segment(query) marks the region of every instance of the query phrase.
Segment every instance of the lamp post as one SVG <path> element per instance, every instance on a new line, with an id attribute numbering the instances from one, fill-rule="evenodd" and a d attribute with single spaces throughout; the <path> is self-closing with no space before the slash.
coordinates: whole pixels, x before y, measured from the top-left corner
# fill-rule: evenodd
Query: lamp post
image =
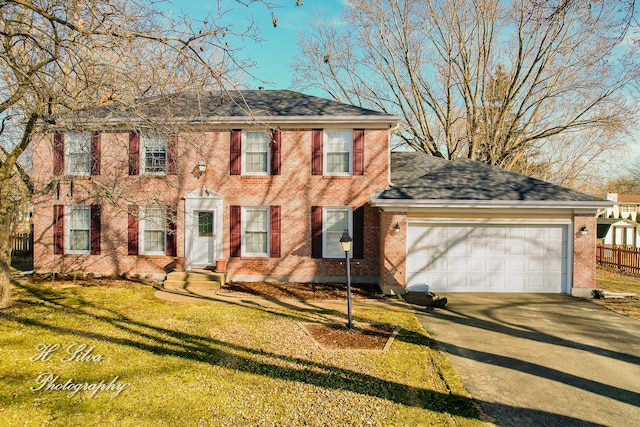
<path id="1" fill-rule="evenodd" d="M 345 254 L 346 262 L 347 286 L 347 297 L 348 319 L 348 329 L 352 330 L 352 317 L 351 294 L 350 267 L 349 252 L 351 251 L 352 243 L 352 239 L 348 232 L 348 230 L 344 230 L 343 234 L 340 240 L 340 243 Z"/>

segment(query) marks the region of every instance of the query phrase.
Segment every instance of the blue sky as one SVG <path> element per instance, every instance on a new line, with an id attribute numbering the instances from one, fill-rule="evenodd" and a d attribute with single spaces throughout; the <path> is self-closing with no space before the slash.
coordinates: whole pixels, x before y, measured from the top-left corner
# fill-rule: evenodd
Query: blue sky
<path id="1" fill-rule="evenodd" d="M 260 2 L 255 2 L 246 7 L 234 0 L 220 0 L 219 4 L 223 10 L 230 9 L 224 18 L 225 23 L 232 22 L 237 32 L 246 27 L 252 18 L 260 29 L 260 38 L 264 40 L 260 45 L 250 40 L 245 40 L 243 50 L 239 53 L 239 57 L 249 57 L 258 64 L 251 70 L 259 79 L 271 81 L 272 85 L 262 83 L 247 77 L 244 82 L 252 88 L 263 86 L 268 89 L 289 89 L 291 84 L 292 71 L 289 66 L 298 51 L 297 41 L 301 30 L 308 26 L 316 12 L 323 11 L 327 17 L 338 17 L 342 11 L 342 5 L 347 0 L 303 0 L 303 5 L 295 8 L 295 0 L 267 0 L 278 7 L 272 11 L 278 19 L 278 25 L 275 29 L 272 23 L 271 12 Z M 214 0 L 173 0 L 170 9 L 188 14 L 196 20 L 203 20 L 208 14 L 215 15 L 217 11 L 218 1 Z"/>

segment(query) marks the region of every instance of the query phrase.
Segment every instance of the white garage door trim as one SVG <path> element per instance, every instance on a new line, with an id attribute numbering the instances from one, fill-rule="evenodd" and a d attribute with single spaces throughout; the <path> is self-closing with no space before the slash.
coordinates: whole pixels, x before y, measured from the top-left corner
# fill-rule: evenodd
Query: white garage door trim
<path id="1" fill-rule="evenodd" d="M 410 220 L 408 224 L 406 246 L 407 255 L 406 272 L 407 285 L 426 284 L 433 292 L 525 292 L 568 293 L 571 279 L 572 240 L 570 232 L 571 222 L 563 220 L 549 221 L 492 221 L 488 220 L 468 221 L 442 221 Z"/>

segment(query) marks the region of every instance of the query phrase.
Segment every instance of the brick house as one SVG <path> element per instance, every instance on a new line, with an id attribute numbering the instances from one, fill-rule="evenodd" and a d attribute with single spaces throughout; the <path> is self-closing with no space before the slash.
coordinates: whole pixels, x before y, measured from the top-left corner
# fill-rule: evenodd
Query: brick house
<path id="1" fill-rule="evenodd" d="M 109 275 L 162 277 L 182 261 L 187 270 L 213 265 L 217 259 L 226 259 L 229 280 L 273 280 L 315 282 L 343 281 L 345 268 L 339 239 L 346 228 L 354 239 L 351 268 L 354 282 L 378 283 L 386 293 L 403 292 L 406 285 L 428 282 L 432 290 L 470 290 L 512 292 L 562 292 L 578 294 L 595 286 L 595 233 L 584 235 L 580 229 L 595 230 L 595 212 L 609 202 L 467 160 L 450 162 L 415 153 L 389 153 L 390 132 L 398 126 L 399 117 L 289 91 L 246 91 L 235 93 L 189 93 L 143 100 L 132 108 L 113 106 L 59 119 L 55 130 L 34 140 L 34 180 L 40 188 L 53 182 L 53 190 L 36 200 L 34 208 L 34 267 L 37 272 L 82 272 Z M 477 190 L 493 185 L 495 192 Z"/>
<path id="2" fill-rule="evenodd" d="M 288 91 L 243 91 L 238 94 L 183 94 L 149 100 L 132 111 L 105 108 L 57 122 L 60 129 L 35 141 L 34 180 L 44 186 L 53 179 L 55 188 L 35 203 L 35 271 L 82 271 L 107 275 L 122 274 L 161 277 L 176 259 L 184 259 L 186 269 L 213 265 L 216 259 L 228 259 L 228 276 L 236 280 L 335 281 L 344 278 L 344 255 L 337 241 L 346 228 L 354 239 L 352 274 L 356 281 L 377 283 L 379 274 L 378 210 L 368 205 L 371 194 L 388 187 L 389 132 L 398 122 L 398 117 Z"/>

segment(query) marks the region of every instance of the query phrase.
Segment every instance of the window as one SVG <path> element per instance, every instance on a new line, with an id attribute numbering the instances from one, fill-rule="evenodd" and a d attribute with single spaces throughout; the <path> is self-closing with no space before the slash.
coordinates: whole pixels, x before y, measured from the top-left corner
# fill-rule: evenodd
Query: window
<path id="1" fill-rule="evenodd" d="M 167 173 L 167 155 L 168 139 L 167 135 L 156 133 L 147 133 L 142 135 L 142 152 L 144 172 L 146 174 L 151 174 L 162 175 Z"/>
<path id="2" fill-rule="evenodd" d="M 269 227 L 269 208 L 263 207 L 256 207 L 254 208 L 243 208 L 242 215 L 243 234 L 242 237 L 242 254 L 246 256 L 257 256 L 264 257 L 269 256 L 269 249 L 268 245 L 269 239 L 268 233 Z"/>
<path id="3" fill-rule="evenodd" d="M 90 253 L 90 240 L 91 218 L 91 207 L 88 205 L 72 205 L 67 207 L 67 217 L 66 222 L 67 226 L 67 230 L 66 234 L 67 238 L 66 246 L 67 250 L 66 253 L 77 254 Z"/>
<path id="4" fill-rule="evenodd" d="M 352 172 L 352 165 L 353 131 L 325 131 L 324 169 L 327 175 L 350 175 Z"/>
<path id="5" fill-rule="evenodd" d="M 146 255 L 165 255 L 166 220 L 166 208 L 159 206 L 143 206 L 141 212 L 141 218 L 140 222 L 141 232 L 141 254 Z"/>
<path id="6" fill-rule="evenodd" d="M 323 210 L 323 257 L 328 258 L 339 258 L 345 256 L 340 243 L 340 238 L 342 237 L 344 230 L 348 230 L 350 235 L 353 236 L 352 225 L 352 211 L 350 207 L 325 207 Z"/>
<path id="7" fill-rule="evenodd" d="M 88 133 L 66 133 L 67 159 L 67 173 L 70 175 L 91 175 L 91 135 Z"/>
<path id="8" fill-rule="evenodd" d="M 269 140 L 268 135 L 264 132 L 245 132 L 244 134 L 245 140 L 243 146 L 243 157 L 242 162 L 243 170 L 243 174 L 252 175 L 265 175 L 269 174 Z"/>
<path id="9" fill-rule="evenodd" d="M 630 214 L 635 214 L 637 211 L 637 206 L 635 205 L 621 205 L 621 213 L 626 216 Z"/>

